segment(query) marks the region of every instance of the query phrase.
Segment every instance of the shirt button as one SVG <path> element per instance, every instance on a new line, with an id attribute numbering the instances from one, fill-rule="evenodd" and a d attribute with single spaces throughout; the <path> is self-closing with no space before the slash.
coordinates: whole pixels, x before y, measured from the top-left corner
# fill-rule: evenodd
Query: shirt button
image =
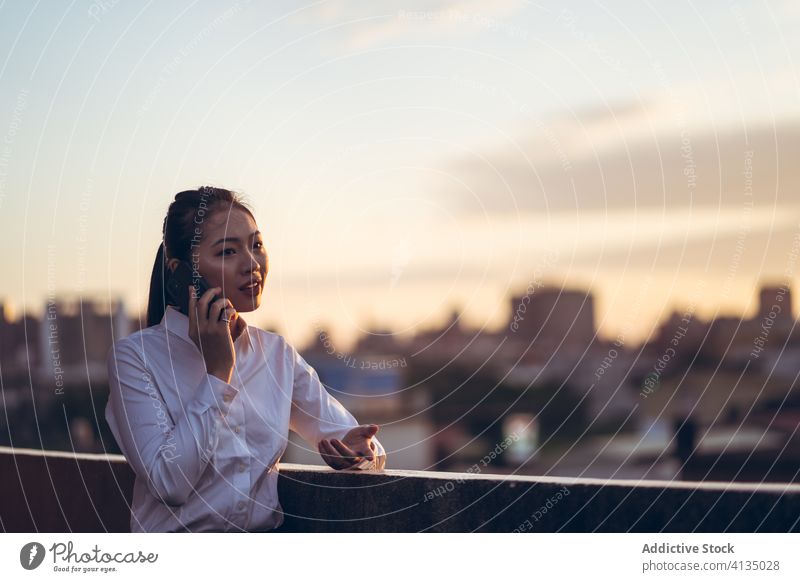
<path id="1" fill-rule="evenodd" d="M 237 506 L 237 507 L 239 510 L 243 510 L 245 507 L 245 502 L 241 501 L 240 501 Z"/>
<path id="2" fill-rule="evenodd" d="M 239 467 L 239 471 L 242 472 L 246 471 L 247 467 L 244 463 L 240 463 Z"/>
<path id="3" fill-rule="evenodd" d="M 223 398 L 224 402 L 228 403 L 232 400 L 232 396 L 228 393 L 226 393 Z"/>
<path id="4" fill-rule="evenodd" d="M 241 429 L 240 430 L 240 426 L 236 426 L 235 428 L 234 426 L 234 432 L 238 434 L 239 434 Z"/>

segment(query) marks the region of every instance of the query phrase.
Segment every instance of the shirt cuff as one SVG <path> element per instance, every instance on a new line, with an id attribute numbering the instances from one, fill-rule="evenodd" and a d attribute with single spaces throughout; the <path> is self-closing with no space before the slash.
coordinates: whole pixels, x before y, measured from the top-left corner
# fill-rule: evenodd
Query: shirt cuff
<path id="1" fill-rule="evenodd" d="M 380 469 L 382 469 L 385 464 L 385 458 L 386 454 L 384 449 L 380 442 L 375 438 L 373 437 L 372 441 L 375 445 L 374 457 L 372 461 L 366 459 L 350 468 L 361 470 L 378 470 L 379 468 L 378 464 L 380 463 Z M 380 457 L 384 457 L 381 462 Z"/>
<path id="2" fill-rule="evenodd" d="M 198 401 L 210 408 L 217 408 L 223 416 L 227 416 L 231 404 L 238 394 L 239 390 L 230 384 L 225 382 L 213 375 L 207 373 L 201 381 L 201 385 L 198 388 Z"/>

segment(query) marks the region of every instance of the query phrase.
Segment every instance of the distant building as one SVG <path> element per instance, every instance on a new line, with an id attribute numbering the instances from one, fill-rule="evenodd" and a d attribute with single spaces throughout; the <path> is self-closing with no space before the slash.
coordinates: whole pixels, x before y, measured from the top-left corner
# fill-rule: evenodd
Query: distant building
<path id="1" fill-rule="evenodd" d="M 404 351 L 404 346 L 398 339 L 397 334 L 388 329 L 376 329 L 363 334 L 358 340 L 353 350 L 355 353 L 366 354 L 401 353 Z"/>
<path id="2" fill-rule="evenodd" d="M 759 308 L 757 318 L 762 321 L 770 319 L 779 322 L 791 323 L 794 319 L 792 308 L 792 298 L 791 289 L 785 285 L 767 286 L 761 288 L 759 292 Z"/>
<path id="3" fill-rule="evenodd" d="M 512 297 L 509 326 L 517 335 L 534 340 L 538 349 L 552 351 L 584 349 L 591 344 L 596 336 L 594 298 L 589 291 L 546 287 L 537 289 L 534 293 Z"/>
<path id="4" fill-rule="evenodd" d="M 39 342 L 40 322 L 38 318 L 31 314 L 25 314 L 18 320 L 12 322 L 10 310 L 7 304 L 0 302 L 0 365 L 3 371 L 3 375 L 6 380 L 18 375 L 26 375 L 29 368 L 35 369 L 39 366 L 40 358 Z"/>
<path id="5" fill-rule="evenodd" d="M 785 286 L 770 286 L 759 289 L 759 303 L 757 312 L 753 318 L 747 319 L 736 317 L 719 317 L 711 321 L 708 336 L 701 347 L 701 355 L 712 362 L 738 363 L 741 367 L 748 361 L 756 365 L 764 361 L 768 352 L 775 350 L 784 351 L 787 345 L 796 345 L 800 339 L 792 308 L 791 288 Z"/>
<path id="6" fill-rule="evenodd" d="M 47 302 L 40 326 L 40 348 L 42 356 L 39 370 L 42 381 L 51 379 L 57 385 L 84 385 L 89 381 L 105 382 L 107 378 L 106 362 L 108 351 L 113 342 L 129 334 L 130 324 L 125 314 L 123 302 L 119 299 L 108 302 L 97 299 L 75 297 L 55 299 Z"/>

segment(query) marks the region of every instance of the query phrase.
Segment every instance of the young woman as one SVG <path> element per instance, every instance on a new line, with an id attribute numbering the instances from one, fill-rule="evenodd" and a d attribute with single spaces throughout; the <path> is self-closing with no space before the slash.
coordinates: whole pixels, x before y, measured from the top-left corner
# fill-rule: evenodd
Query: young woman
<path id="1" fill-rule="evenodd" d="M 131 531 L 269 531 L 283 524 L 283 515 L 277 495 L 278 463 L 286 448 L 289 429 L 297 432 L 333 469 L 383 469 L 387 455 L 375 435 L 379 427 L 373 424 L 362 425 L 323 387 L 315 371 L 282 336 L 247 325 L 239 314 L 257 309 L 269 268 L 267 253 L 253 215 L 236 193 L 223 189 L 206 187 L 177 193 L 163 224 L 163 242 L 158 251 L 151 277 L 147 328 L 115 342 L 108 354 L 110 394 L 105 416 L 121 449 L 136 474 L 131 519 Z M 212 288 L 195 298 L 193 285 L 187 285 L 188 315 L 180 311 L 165 287 L 180 261 L 186 261 Z"/>

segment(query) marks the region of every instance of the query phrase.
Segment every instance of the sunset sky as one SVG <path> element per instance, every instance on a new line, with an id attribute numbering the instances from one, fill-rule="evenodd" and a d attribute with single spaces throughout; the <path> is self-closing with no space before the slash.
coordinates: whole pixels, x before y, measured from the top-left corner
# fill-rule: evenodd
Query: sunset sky
<path id="1" fill-rule="evenodd" d="M 276 328 L 295 343 L 304 343 L 317 324 L 329 326 L 344 348 L 360 330 L 386 326 L 407 334 L 442 323 L 454 306 L 463 309 L 466 324 L 494 329 L 508 317 L 511 296 L 535 281 L 593 290 L 601 334 L 637 341 L 672 310 L 696 304 L 699 315 L 752 313 L 759 283 L 798 280 L 797 241 L 800 234 L 800 78 L 800 4 L 793 2 L 382 2 L 137 2 L 106 0 L 55 3 L 0 2 L 0 240 L 4 249 L 0 295 L 19 311 L 42 312 L 49 292 L 124 298 L 131 316 L 146 305 L 149 278 L 166 210 L 176 191 L 208 184 L 239 190 L 253 206 L 271 259 L 263 306 L 246 321 Z"/>

